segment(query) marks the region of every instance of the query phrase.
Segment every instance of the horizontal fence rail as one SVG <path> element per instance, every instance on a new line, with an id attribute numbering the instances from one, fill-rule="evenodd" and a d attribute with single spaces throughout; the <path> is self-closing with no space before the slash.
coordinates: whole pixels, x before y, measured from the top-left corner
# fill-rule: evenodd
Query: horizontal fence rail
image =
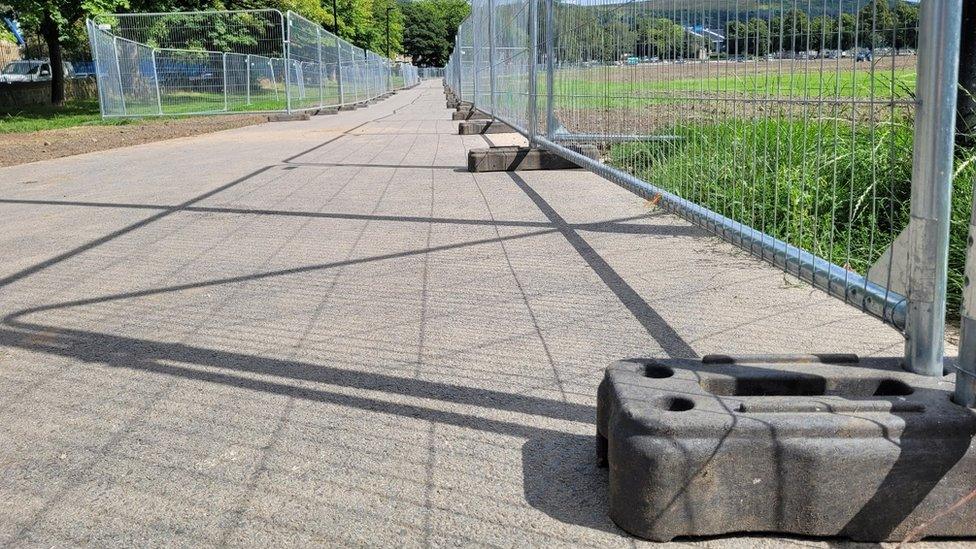
<path id="1" fill-rule="evenodd" d="M 472 14 L 460 25 L 444 78 L 454 96 L 523 133 L 532 145 L 564 156 L 904 332 L 906 366 L 919 373 L 941 376 L 945 317 L 955 99 L 960 30 L 961 0 L 778 0 L 770 3 L 746 0 L 472 0 Z M 595 144 L 600 157 L 594 160 L 577 152 L 583 143 Z"/>
<path id="2" fill-rule="evenodd" d="M 86 22 L 97 76 L 101 111 L 104 117 L 122 117 L 304 111 L 364 103 L 395 90 L 411 87 L 421 81 L 417 69 L 408 63 L 396 63 L 371 51 L 354 46 L 294 12 L 273 10 L 245 10 L 104 15 Z"/>

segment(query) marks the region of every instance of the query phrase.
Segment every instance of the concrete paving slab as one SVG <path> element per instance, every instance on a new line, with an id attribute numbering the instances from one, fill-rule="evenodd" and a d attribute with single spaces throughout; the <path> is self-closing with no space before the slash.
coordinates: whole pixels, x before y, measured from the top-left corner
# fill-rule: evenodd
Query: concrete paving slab
<path id="1" fill-rule="evenodd" d="M 706 353 L 854 352 L 867 356 L 899 354 L 902 337 L 880 323 L 782 274 L 587 172 L 466 173 L 466 151 L 506 136 L 458 136 L 438 82 L 429 82 L 366 108 L 299 122 L 282 122 L 2 169 L 0 178 L 0 467 L 0 543 L 7 546 L 286 545 L 439 546 L 443 545 L 640 546 L 607 519 L 607 476 L 592 456 L 597 385 L 610 361 L 633 356 L 699 356 Z M 833 546 L 836 541 L 759 537 L 683 540 L 681 544 L 712 547 Z"/>

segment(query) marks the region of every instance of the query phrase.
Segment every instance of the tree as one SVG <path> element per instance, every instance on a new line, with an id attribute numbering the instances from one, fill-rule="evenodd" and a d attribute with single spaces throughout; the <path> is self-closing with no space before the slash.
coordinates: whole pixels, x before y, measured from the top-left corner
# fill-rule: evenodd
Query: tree
<path id="1" fill-rule="evenodd" d="M 403 6 L 405 26 L 407 30 L 404 34 L 403 43 L 405 51 L 413 60 L 414 64 L 421 66 L 443 66 L 450 51 L 449 45 L 445 39 L 446 35 L 444 15 L 437 8 L 433 2 L 425 1 L 408 3 Z"/>
<path id="2" fill-rule="evenodd" d="M 731 55 L 741 55 L 748 53 L 749 29 L 748 23 L 737 20 L 729 20 L 726 25 L 726 36 L 727 52 Z"/>
<path id="3" fill-rule="evenodd" d="M 838 38 L 841 50 L 847 50 L 854 47 L 856 40 L 857 18 L 853 15 L 849 13 L 840 14 L 838 21 Z"/>
<path id="4" fill-rule="evenodd" d="M 889 0 L 875 0 L 862 8 L 858 15 L 858 25 L 859 45 L 863 47 L 874 48 L 884 47 L 892 44 L 895 25 L 894 15 L 889 4 Z"/>
<path id="5" fill-rule="evenodd" d="M 896 27 L 895 36 L 895 47 L 900 49 L 905 48 L 916 48 L 918 40 L 919 7 L 902 0 L 896 4 L 894 15 Z"/>
<path id="6" fill-rule="evenodd" d="M 811 41 L 810 45 L 811 49 L 821 50 L 826 49 L 836 49 L 837 35 L 837 20 L 831 17 L 821 16 L 811 20 Z"/>
<path id="7" fill-rule="evenodd" d="M 459 25 L 470 12 L 470 5 L 464 0 L 417 0 L 419 1 L 401 3 L 404 27 L 402 40 L 405 53 L 411 57 L 416 66 L 444 66 L 454 46 L 455 36 Z"/>
<path id="8" fill-rule="evenodd" d="M 43 38 L 48 48 L 51 71 L 51 103 L 56 106 L 62 106 L 65 100 L 62 40 L 68 37 L 66 32 L 78 26 L 84 18 L 92 14 L 108 12 L 121 8 L 128 7 L 128 0 L 5 0 L 17 12 L 18 18 L 25 26 L 33 26 Z"/>
<path id="9" fill-rule="evenodd" d="M 780 16 L 774 17 L 770 22 L 773 48 L 778 51 L 804 51 L 808 49 L 807 44 L 810 22 L 808 15 L 800 9 L 791 9 Z"/>
<path id="10" fill-rule="evenodd" d="M 753 18 L 748 23 L 748 28 L 747 53 L 760 56 L 767 55 L 770 51 L 770 29 L 768 21 L 760 18 Z"/>

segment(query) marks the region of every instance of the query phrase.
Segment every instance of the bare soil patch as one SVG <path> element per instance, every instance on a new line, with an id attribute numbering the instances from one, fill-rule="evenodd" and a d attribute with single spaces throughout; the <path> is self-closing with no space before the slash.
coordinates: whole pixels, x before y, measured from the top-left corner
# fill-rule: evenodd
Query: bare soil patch
<path id="1" fill-rule="evenodd" d="M 23 133 L 0 134 L 0 167 L 8 166 L 170 139 L 196 135 L 262 123 L 268 120 L 267 115 L 247 115 L 207 116 L 172 119 L 146 119 L 126 125 L 110 126 L 79 126 L 70 128 Z"/>

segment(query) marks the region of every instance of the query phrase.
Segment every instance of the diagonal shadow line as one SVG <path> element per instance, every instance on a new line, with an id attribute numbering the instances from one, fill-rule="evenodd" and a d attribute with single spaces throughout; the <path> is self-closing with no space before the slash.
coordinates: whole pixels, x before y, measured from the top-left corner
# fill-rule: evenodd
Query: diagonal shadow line
<path id="1" fill-rule="evenodd" d="M 380 168 L 403 169 L 423 169 L 446 170 L 453 170 L 464 167 L 455 165 L 450 166 L 444 165 L 414 165 L 406 164 L 400 165 L 396 164 L 356 163 L 324 163 L 302 162 L 284 162 L 290 166 L 305 167 L 339 167 L 362 168 Z M 400 135 L 417 135 L 415 134 L 397 134 Z"/>
<path id="2" fill-rule="evenodd" d="M 105 235 L 50 258 L 30 266 L 0 279 L 0 288 L 4 287 L 64 261 L 157 221 L 185 209 L 193 204 L 200 202 L 266 172 L 276 166 L 270 165 L 254 171 L 242 177 L 220 186 L 179 204 L 165 209 L 154 215 L 111 232 Z"/>
<path id="3" fill-rule="evenodd" d="M 418 249 L 327 263 L 307 265 L 285 269 L 255 273 L 169 286 L 108 295 L 38 306 L 12 312 L 4 317 L 4 322 L 10 322 L 27 315 L 39 312 L 102 303 L 112 301 L 176 292 L 185 290 L 251 281 L 329 269 L 346 266 L 401 258 L 498 242 L 505 240 L 513 240 L 554 233 L 556 229 L 548 229 L 513 235 L 476 240 Z"/>
<path id="4" fill-rule="evenodd" d="M 341 138 L 353 135 L 358 135 L 351 133 L 371 123 L 383 120 L 398 113 L 398 110 L 411 106 L 421 97 L 419 96 L 403 106 L 395 108 L 388 114 L 371 119 L 353 127 L 343 131 L 335 137 L 327 140 L 324 142 L 302 151 L 292 156 L 285 158 L 281 162 L 286 164 L 290 163 L 296 159 L 327 146 Z"/>
<path id="5" fill-rule="evenodd" d="M 0 288 L 20 280 L 117 238 L 148 225 L 206 199 L 259 175 L 275 167 L 275 165 L 268 165 L 244 176 L 163 211 L 155 215 L 112 232 L 104 236 L 81 245 L 73 249 L 11 274 L 0 279 Z M 352 131 L 376 121 L 395 115 L 400 108 L 395 108 L 392 112 L 376 118 L 368 120 L 326 141 L 281 161 L 287 163 L 308 153 L 326 146 L 341 138 L 349 135 Z M 411 106 L 418 99 L 416 98 L 403 107 Z"/>
<path id="6" fill-rule="evenodd" d="M 477 226 L 495 226 L 537 228 L 553 228 L 553 223 L 546 221 L 490 220 L 455 218 L 412 216 L 400 216 L 373 214 L 359 214 L 332 212 L 312 212 L 296 210 L 280 210 L 207 206 L 189 206 L 181 209 L 185 212 L 316 218 L 347 220 L 385 221 L 428 224 L 432 223 Z M 671 225 L 667 226 L 639 224 L 629 224 L 625 222 L 650 218 L 656 214 L 644 214 L 595 222 L 569 225 L 574 229 L 583 231 L 628 234 L 659 234 L 663 236 L 702 236 L 706 234 L 702 230 L 692 226 Z M 0 199 L 0 204 L 13 204 L 128 209 L 165 210 L 173 206 L 145 204 L 23 199 Z"/>
<path id="7" fill-rule="evenodd" d="M 594 272 L 641 324 L 648 333 L 661 347 L 668 356 L 676 358 L 697 358 L 697 354 L 691 347 L 658 312 L 653 309 L 610 265 L 593 247 L 589 245 L 563 217 L 521 177 L 513 172 L 507 172 L 514 182 L 552 223 Z"/>
<path id="8" fill-rule="evenodd" d="M 0 345 L 134 370 L 143 370 L 201 380 L 289 395 L 303 391 L 317 394 L 321 392 L 289 384 L 261 381 L 238 375 L 244 373 L 420 398 L 476 407 L 485 410 L 500 410 L 581 423 L 595 423 L 595 409 L 591 406 L 507 392 L 341 368 L 312 363 L 193 346 L 182 343 L 167 343 L 102 333 L 23 322 L 8 322 L 9 328 L 0 329 Z M 202 367 L 220 369 L 221 373 L 178 366 L 172 363 L 187 363 Z M 359 402 L 370 402 L 370 410 L 385 402 L 366 398 L 348 397 Z"/>

